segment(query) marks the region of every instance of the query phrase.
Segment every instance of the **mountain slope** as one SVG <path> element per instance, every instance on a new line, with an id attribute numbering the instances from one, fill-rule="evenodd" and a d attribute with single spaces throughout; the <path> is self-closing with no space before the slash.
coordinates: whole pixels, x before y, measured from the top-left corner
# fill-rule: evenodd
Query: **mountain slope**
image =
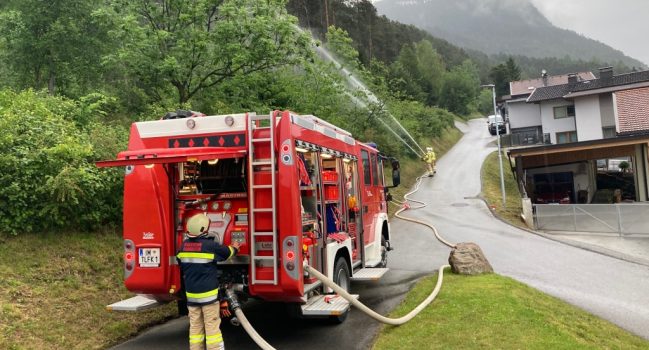
<path id="1" fill-rule="evenodd" d="M 587 38 L 572 31 L 558 28 L 553 25 L 527 0 L 389 0 L 382 0 L 374 3 L 379 12 L 394 20 L 414 25 L 460 46 L 481 51 L 490 54 L 497 54 L 501 53 L 534 57 L 569 57 L 586 60 L 596 59 L 611 64 L 621 62 L 629 66 L 642 67 L 646 64 L 625 55 L 620 51 L 598 41 Z"/>
<path id="2" fill-rule="evenodd" d="M 397 22 L 378 15 L 376 9 L 370 0 L 340 1 L 329 1 L 329 7 L 325 9 L 326 1 L 289 0 L 287 4 L 287 11 L 298 18 L 300 26 L 309 30 L 320 39 L 324 39 L 328 26 L 332 25 L 346 30 L 354 41 L 355 46 L 359 52 L 361 61 L 369 66 L 370 59 L 377 59 L 389 64 L 395 60 L 404 44 L 413 43 L 425 40 L 431 42 L 433 46 L 444 59 L 447 69 L 460 64 L 469 57 L 463 49 L 414 26 Z"/>

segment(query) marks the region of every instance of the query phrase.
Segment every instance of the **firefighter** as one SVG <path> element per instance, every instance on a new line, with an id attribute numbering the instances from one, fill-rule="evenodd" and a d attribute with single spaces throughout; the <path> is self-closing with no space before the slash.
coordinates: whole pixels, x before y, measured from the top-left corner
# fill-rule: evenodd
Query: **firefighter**
<path id="1" fill-rule="evenodd" d="M 435 165 L 436 157 L 435 152 L 434 152 L 432 147 L 427 147 L 426 149 L 426 153 L 423 159 L 427 164 L 429 173 L 428 176 L 431 177 L 436 173 L 436 169 Z"/>
<path id="2" fill-rule="evenodd" d="M 239 242 L 233 242 L 231 246 L 220 245 L 212 238 L 207 236 L 210 220 L 205 214 L 196 214 L 187 220 L 187 228 L 186 237 L 177 256 L 183 276 L 190 321 L 189 338 L 190 349 L 224 349 L 224 344 L 220 328 L 219 282 L 217 276 L 217 261 L 224 261 L 237 254 L 240 246 Z"/>

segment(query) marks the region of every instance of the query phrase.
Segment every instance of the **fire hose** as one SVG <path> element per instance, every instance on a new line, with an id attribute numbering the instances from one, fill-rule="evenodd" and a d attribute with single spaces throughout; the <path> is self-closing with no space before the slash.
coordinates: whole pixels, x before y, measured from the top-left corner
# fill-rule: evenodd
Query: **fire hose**
<path id="1" fill-rule="evenodd" d="M 450 267 L 449 265 L 443 265 L 439 267 L 437 281 L 433 290 L 425 300 L 407 314 L 399 318 L 389 318 L 377 313 L 359 301 L 352 295 L 338 285 L 332 280 L 307 264 L 305 262 L 304 269 L 314 277 L 333 290 L 341 297 L 347 300 L 351 304 L 371 317 L 380 322 L 391 325 L 401 325 L 409 321 L 418 314 L 436 298 L 442 286 L 444 269 Z M 403 220 L 409 221 L 423 225 L 431 229 L 434 233 L 436 238 L 442 243 L 451 248 L 455 246 L 442 238 L 434 226 L 423 221 L 406 217 L 399 215 L 404 211 L 410 209 L 420 209 L 427 205 L 423 202 L 408 198 L 409 196 L 418 191 L 419 187 L 424 176 L 419 176 L 413 190 L 404 195 L 404 202 L 396 201 L 393 200 L 394 203 L 403 206 L 394 215 Z M 246 318 L 237 300 L 233 290 L 227 289 L 226 293 L 236 317 L 235 323 L 240 323 L 256 344 L 263 350 L 276 350 L 268 343 L 259 335 Z M 420 204 L 414 208 L 408 204 L 409 201 Z"/>
<path id="2" fill-rule="evenodd" d="M 393 200 L 394 203 L 403 206 L 395 214 L 395 216 L 401 219 L 423 225 L 431 229 L 438 241 L 439 241 L 450 248 L 455 248 L 455 245 L 449 242 L 442 237 L 434 226 L 424 221 L 402 216 L 401 213 L 406 210 L 411 209 L 419 209 L 423 208 L 427 206 L 427 204 L 421 201 L 411 199 L 408 197 L 418 191 L 422 180 L 423 176 L 417 178 L 414 189 L 404 195 L 404 202 L 398 201 Z M 412 202 L 419 203 L 419 206 L 413 207 L 407 204 L 408 201 Z"/>

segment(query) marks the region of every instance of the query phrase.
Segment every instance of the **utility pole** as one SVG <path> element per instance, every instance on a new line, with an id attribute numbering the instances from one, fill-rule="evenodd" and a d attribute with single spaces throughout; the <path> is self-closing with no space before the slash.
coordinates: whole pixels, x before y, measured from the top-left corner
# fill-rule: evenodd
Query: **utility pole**
<path id="1" fill-rule="evenodd" d="M 500 182 L 502 201 L 502 206 L 504 211 L 506 208 L 506 197 L 504 181 L 504 177 L 502 161 L 502 155 L 499 128 L 497 116 L 498 116 L 496 103 L 496 99 L 495 84 L 489 84 L 487 85 L 481 85 L 481 87 L 490 87 L 492 90 L 492 98 L 494 114 L 494 119 L 496 130 L 497 141 L 498 153 L 499 169 L 500 175 Z M 501 117 L 504 126 L 504 118 Z"/>

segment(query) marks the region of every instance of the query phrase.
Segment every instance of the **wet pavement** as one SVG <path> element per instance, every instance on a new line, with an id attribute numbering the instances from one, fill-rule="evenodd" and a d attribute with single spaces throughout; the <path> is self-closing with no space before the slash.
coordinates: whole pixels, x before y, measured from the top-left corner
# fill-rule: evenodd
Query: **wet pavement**
<path id="1" fill-rule="evenodd" d="M 456 146 L 438 161 L 438 172 L 435 177 L 424 179 L 421 190 L 412 197 L 429 203 L 428 207 L 403 214 L 432 222 L 446 239 L 453 242 L 475 242 L 480 245 L 497 273 L 513 278 L 595 314 L 649 340 L 649 267 L 614 258 L 552 240 L 512 226 L 494 218 L 482 200 L 476 199 L 480 192 L 480 169 L 483 161 L 494 149 L 490 144 L 493 140 L 485 127 L 484 118 L 459 125 L 465 135 Z M 380 324 L 354 309 L 343 325 L 332 325 L 324 320 L 291 320 L 278 304 L 253 302 L 246 305 L 244 310 L 251 323 L 269 343 L 279 349 L 368 349 L 380 330 Z M 395 219 L 391 224 L 394 250 L 390 254 L 388 265 L 391 269 L 380 282 L 354 283 L 352 291 L 360 295 L 360 300 L 381 313 L 387 313 L 397 305 L 420 277 L 431 274 L 441 265 L 447 263 L 449 249 L 437 241 L 429 230 L 413 223 Z M 188 320 L 184 317 L 151 329 L 114 349 L 175 349 L 187 347 Z M 225 324 L 222 328 L 227 348 L 238 349 L 258 349 L 241 328 Z"/>

